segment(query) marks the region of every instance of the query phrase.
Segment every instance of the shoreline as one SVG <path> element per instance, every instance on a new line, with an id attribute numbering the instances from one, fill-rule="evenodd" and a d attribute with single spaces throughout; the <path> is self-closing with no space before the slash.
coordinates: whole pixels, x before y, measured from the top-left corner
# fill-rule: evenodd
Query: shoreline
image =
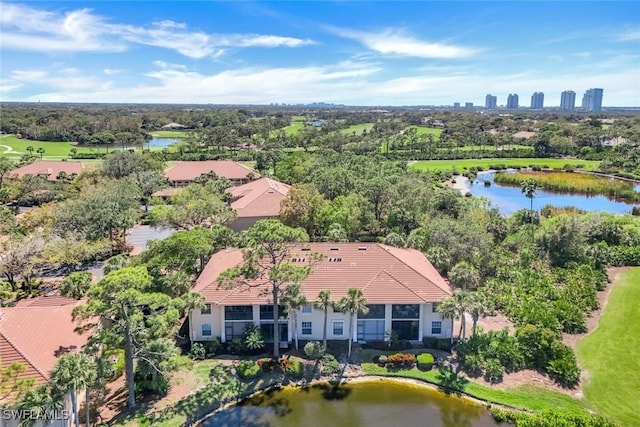
<path id="1" fill-rule="evenodd" d="M 454 397 L 466 401 L 465 403 L 476 406 L 480 406 L 490 412 L 490 407 L 495 407 L 510 411 L 529 412 L 528 410 L 483 400 L 472 396 L 464 392 L 457 391 L 448 393 L 441 387 L 427 381 L 414 378 L 363 374 L 358 376 L 348 377 L 314 379 L 308 382 L 300 381 L 286 384 L 278 383 L 267 386 L 253 391 L 245 395 L 237 397 L 221 405 L 203 417 L 186 425 L 197 427 L 213 416 L 232 407 L 242 401 L 253 397 L 262 393 L 286 387 L 298 388 L 309 387 L 319 384 L 336 384 L 363 383 L 381 381 L 389 381 L 421 387 L 436 391 L 443 394 L 448 397 Z"/>

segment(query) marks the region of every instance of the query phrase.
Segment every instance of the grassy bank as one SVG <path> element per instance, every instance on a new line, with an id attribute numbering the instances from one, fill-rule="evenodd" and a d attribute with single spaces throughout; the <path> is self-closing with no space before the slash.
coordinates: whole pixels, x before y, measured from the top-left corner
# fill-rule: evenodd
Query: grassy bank
<path id="1" fill-rule="evenodd" d="M 341 130 L 340 133 L 344 134 L 345 135 L 352 135 L 354 132 L 356 135 L 360 135 L 364 132 L 362 131 L 366 131 L 368 132 L 372 130 L 374 125 L 373 123 L 363 123 L 361 124 L 353 125 Z"/>
<path id="2" fill-rule="evenodd" d="M 30 140 L 18 138 L 13 135 L 3 135 L 0 139 L 0 155 L 9 157 L 18 158 L 25 154 L 29 154 L 28 147 L 33 147 L 32 154 L 38 156 L 37 149 L 42 148 L 45 150 L 43 154 L 43 159 L 58 159 L 67 158 L 70 154 L 72 149 L 76 148 L 78 152 L 90 152 L 89 148 L 83 148 L 77 147 L 68 142 L 40 141 Z"/>
<path id="3" fill-rule="evenodd" d="M 582 403 L 562 393 L 531 385 L 525 385 L 506 390 L 501 390 L 470 382 L 463 382 L 460 392 L 489 403 L 494 403 L 522 409 L 538 411 L 545 410 L 553 410 L 568 413 L 584 413 L 586 409 Z M 421 371 L 416 368 L 405 370 L 390 371 L 385 368 L 373 363 L 362 363 L 362 369 L 366 374 L 393 377 L 411 378 L 421 380 L 439 386 L 445 385 L 440 378 L 437 370 Z"/>
<path id="4" fill-rule="evenodd" d="M 640 347 L 640 311 L 637 304 L 640 299 L 640 268 L 635 268 L 625 272 L 617 281 L 608 298 L 608 302 L 599 322 L 597 329 L 583 339 L 578 346 L 579 361 L 586 372 L 586 381 L 584 391 L 585 400 L 600 413 L 608 416 L 625 426 L 640 426 L 640 411 L 638 410 L 640 402 L 640 360 L 637 355 L 637 351 Z"/>
<path id="5" fill-rule="evenodd" d="M 592 195 L 603 195 L 613 198 L 620 198 L 632 202 L 636 202 L 640 201 L 640 194 L 636 192 L 633 185 L 629 182 L 580 173 L 523 171 L 514 173 L 497 173 L 494 179 L 496 183 L 504 184 L 519 185 L 527 179 L 535 179 L 544 190 L 572 193 L 576 193 Z"/>
<path id="6" fill-rule="evenodd" d="M 463 172 L 473 167 L 481 167 L 488 170 L 493 165 L 503 165 L 507 167 L 516 167 L 521 168 L 534 166 L 548 168 L 554 168 L 561 169 L 567 164 L 576 167 L 580 165 L 586 170 L 594 170 L 599 165 L 599 161 L 591 161 L 575 159 L 560 159 L 538 158 L 492 158 L 488 159 L 471 159 L 449 160 L 435 160 L 419 161 L 411 165 L 410 168 L 415 170 L 434 171 L 452 171 Z"/>
<path id="7" fill-rule="evenodd" d="M 149 133 L 155 138 L 185 138 L 189 136 L 191 132 L 185 131 L 164 130 L 160 131 L 153 131 Z"/>

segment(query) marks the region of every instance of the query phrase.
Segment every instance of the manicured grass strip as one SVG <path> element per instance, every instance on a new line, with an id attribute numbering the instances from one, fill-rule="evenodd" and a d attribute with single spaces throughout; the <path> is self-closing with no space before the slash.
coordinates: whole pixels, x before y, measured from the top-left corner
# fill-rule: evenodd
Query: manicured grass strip
<path id="1" fill-rule="evenodd" d="M 565 394 L 531 385 L 525 385 L 506 390 L 495 389 L 471 382 L 467 382 L 464 386 L 462 391 L 469 396 L 492 403 L 506 405 L 512 407 L 536 411 L 543 410 L 553 410 L 562 412 L 585 413 L 585 407 L 578 401 Z M 437 370 L 421 371 L 417 369 L 390 371 L 373 363 L 362 363 L 362 369 L 366 374 L 393 377 L 412 378 L 422 380 L 437 385 L 441 385 Z"/>
<path id="2" fill-rule="evenodd" d="M 353 125 L 348 127 L 348 128 L 340 130 L 340 134 L 341 133 L 345 135 L 352 135 L 354 132 L 356 135 L 360 135 L 365 131 L 370 132 L 373 128 L 374 124 L 372 123 L 363 123 L 361 124 Z"/>
<path id="3" fill-rule="evenodd" d="M 504 165 L 507 167 L 524 167 L 535 166 L 553 168 L 561 168 L 568 164 L 574 166 L 583 165 L 583 169 L 588 170 L 593 170 L 599 165 L 599 161 L 593 161 L 574 159 L 527 158 L 493 158 L 489 159 L 471 159 L 449 160 L 436 160 L 418 161 L 409 167 L 416 170 L 431 171 L 436 171 L 440 170 L 444 171 L 451 170 L 455 170 L 461 172 L 472 167 L 480 167 L 487 169 L 493 165 Z"/>
<path id="4" fill-rule="evenodd" d="M 13 135 L 5 135 L 0 138 L 0 155 L 18 158 L 25 154 L 29 154 L 27 147 L 33 147 L 32 155 L 40 157 L 37 152 L 38 148 L 44 148 L 43 158 L 52 159 L 59 159 L 68 157 L 72 148 L 76 148 L 80 152 L 90 152 L 89 148 L 83 148 L 77 147 L 68 142 L 39 141 L 23 139 L 18 138 Z M 11 150 L 6 149 L 10 146 Z"/>
<path id="5" fill-rule="evenodd" d="M 626 272 L 621 276 L 609 295 L 607 304 L 599 322 L 597 329 L 580 341 L 578 345 L 579 360 L 586 373 L 587 380 L 583 388 L 585 400 L 602 414 L 610 417 L 625 426 L 640 426 L 640 359 L 637 354 L 640 347 L 640 312 L 638 305 L 640 298 L 640 268 L 634 268 Z"/>
<path id="6" fill-rule="evenodd" d="M 185 138 L 189 136 L 191 132 L 185 131 L 164 130 L 160 131 L 153 131 L 149 133 L 155 138 Z"/>
<path id="7" fill-rule="evenodd" d="M 543 189 L 552 191 L 569 192 L 594 195 L 595 194 L 624 199 L 631 202 L 635 202 L 640 201 L 640 193 L 635 192 L 634 185 L 629 182 L 590 175 L 578 173 L 573 173 L 569 175 L 565 172 L 547 172 L 525 171 L 524 172 L 508 173 L 497 173 L 494 179 L 496 183 L 516 185 L 519 186 L 527 179 L 535 179 Z"/>
<path id="8" fill-rule="evenodd" d="M 413 125 L 415 126 L 410 126 L 407 128 L 413 128 L 417 129 L 417 134 L 419 135 L 426 134 L 430 134 L 434 135 L 434 139 L 437 140 L 440 136 L 443 130 L 440 128 L 433 128 L 425 126 L 419 126 Z"/>

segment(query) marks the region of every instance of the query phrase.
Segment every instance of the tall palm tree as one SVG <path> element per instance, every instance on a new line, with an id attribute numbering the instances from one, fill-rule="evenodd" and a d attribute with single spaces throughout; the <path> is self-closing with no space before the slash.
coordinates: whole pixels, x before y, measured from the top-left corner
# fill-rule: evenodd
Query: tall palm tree
<path id="1" fill-rule="evenodd" d="M 38 422 L 38 418 L 43 418 L 44 414 L 50 411 L 59 411 L 63 409 L 63 397 L 56 388 L 46 384 L 44 384 L 37 387 L 29 389 L 22 394 L 15 409 L 27 411 L 34 416 L 28 417 L 20 422 L 20 427 L 28 427 L 32 426 Z"/>
<path id="2" fill-rule="evenodd" d="M 530 220 L 531 226 L 532 242 L 533 240 L 534 231 L 533 224 L 534 217 L 533 204 L 533 200 L 536 194 L 537 190 L 541 189 L 541 187 L 535 179 L 526 179 L 521 184 L 521 191 L 526 197 L 530 199 Z"/>
<path id="3" fill-rule="evenodd" d="M 39 155 L 40 153 L 41 160 L 43 157 L 44 152 L 45 154 L 45 149 L 43 147 L 39 147 L 36 151 Z"/>
<path id="4" fill-rule="evenodd" d="M 472 328 L 472 335 L 475 336 L 477 331 L 477 323 L 480 317 L 484 317 L 487 313 L 488 309 L 488 303 L 487 299 L 485 295 L 482 291 L 471 292 L 468 299 L 468 306 L 467 308 L 472 318 L 473 323 Z"/>
<path id="5" fill-rule="evenodd" d="M 441 317 L 451 319 L 460 319 L 461 323 L 460 331 L 459 335 L 462 341 L 466 339 L 466 314 L 469 310 L 469 292 L 462 290 L 456 290 L 452 297 L 445 298 L 438 306 L 437 310 Z"/>
<path id="6" fill-rule="evenodd" d="M 329 308 L 334 308 L 335 304 L 331 299 L 331 290 L 322 290 L 319 294 L 317 299 L 314 303 L 314 307 L 315 307 L 324 311 L 323 341 L 323 348 L 326 352 L 327 348 L 327 330 L 328 312 Z"/>
<path id="7" fill-rule="evenodd" d="M 95 379 L 96 366 L 94 360 L 86 354 L 82 353 L 69 353 L 61 356 L 51 373 L 51 381 L 60 391 L 68 391 L 70 394 L 73 413 L 76 427 L 79 427 L 80 423 L 78 415 L 77 398 L 77 392 L 81 389 L 88 389 Z M 86 404 L 88 408 L 89 403 L 87 400 Z"/>
<path id="8" fill-rule="evenodd" d="M 34 152 L 34 147 L 32 146 L 27 146 L 26 149 L 26 151 L 28 151 L 30 156 L 32 156 L 33 150 Z"/>
<path id="9" fill-rule="evenodd" d="M 362 290 L 357 288 L 350 288 L 348 291 L 348 295 L 342 298 L 338 304 L 340 311 L 349 314 L 349 326 L 348 349 L 348 359 L 351 355 L 353 336 L 353 325 L 355 316 L 359 313 L 364 315 L 368 313 L 369 310 L 367 306 L 367 302 L 363 295 Z"/>
<path id="10" fill-rule="evenodd" d="M 305 295 L 301 291 L 301 285 L 296 283 L 288 286 L 286 289 L 282 299 L 282 302 L 286 307 L 288 315 L 292 317 L 295 346 L 297 351 L 299 347 L 298 342 L 298 318 L 297 316 L 300 309 L 309 303 Z"/>

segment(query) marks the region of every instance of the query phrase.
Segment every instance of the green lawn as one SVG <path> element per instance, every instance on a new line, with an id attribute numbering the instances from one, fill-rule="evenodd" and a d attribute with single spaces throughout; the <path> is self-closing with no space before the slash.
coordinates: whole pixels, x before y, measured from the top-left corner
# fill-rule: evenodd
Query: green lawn
<path id="1" fill-rule="evenodd" d="M 579 360 L 588 377 L 584 389 L 585 400 L 600 413 L 610 417 L 625 426 L 640 426 L 640 359 L 637 354 L 640 347 L 640 312 L 638 305 L 640 298 L 640 268 L 634 268 L 623 274 L 609 295 L 607 304 L 598 324 L 598 328 L 579 342 L 578 349 Z"/>
<path id="2" fill-rule="evenodd" d="M 407 128 L 415 128 L 417 129 L 417 133 L 418 135 L 427 134 L 432 134 L 436 140 L 439 138 L 442 132 L 442 129 L 438 128 L 433 128 L 425 126 L 419 126 L 413 125 L 415 126 L 410 126 Z"/>
<path id="3" fill-rule="evenodd" d="M 37 148 L 44 148 L 43 158 L 50 159 L 58 159 L 67 158 L 72 148 L 77 148 L 79 152 L 90 152 L 89 148 L 78 148 L 68 142 L 37 141 L 17 138 L 13 135 L 2 135 L 0 138 L 0 154 L 4 156 L 18 158 L 24 154 L 28 154 L 27 147 L 33 147 L 33 155 L 37 155 Z"/>
<path id="4" fill-rule="evenodd" d="M 185 138 L 189 136 L 191 132 L 185 131 L 162 130 L 160 131 L 153 131 L 149 133 L 155 138 Z"/>
<path id="5" fill-rule="evenodd" d="M 595 161 L 568 159 L 530 158 L 492 158 L 488 159 L 471 159 L 449 160 L 440 160 L 418 161 L 409 167 L 416 170 L 428 171 L 447 170 L 463 171 L 473 167 L 480 167 L 487 169 L 492 165 L 502 164 L 511 167 L 527 167 L 531 165 L 542 166 L 553 168 L 562 168 L 565 164 L 575 165 L 584 165 L 584 170 L 593 170 L 598 166 L 599 162 Z"/>
<path id="6" fill-rule="evenodd" d="M 361 135 L 365 129 L 368 133 L 374 127 L 374 123 L 361 123 L 363 124 L 352 125 L 347 128 L 340 131 L 343 135 L 351 135 L 354 133 L 357 135 Z"/>

